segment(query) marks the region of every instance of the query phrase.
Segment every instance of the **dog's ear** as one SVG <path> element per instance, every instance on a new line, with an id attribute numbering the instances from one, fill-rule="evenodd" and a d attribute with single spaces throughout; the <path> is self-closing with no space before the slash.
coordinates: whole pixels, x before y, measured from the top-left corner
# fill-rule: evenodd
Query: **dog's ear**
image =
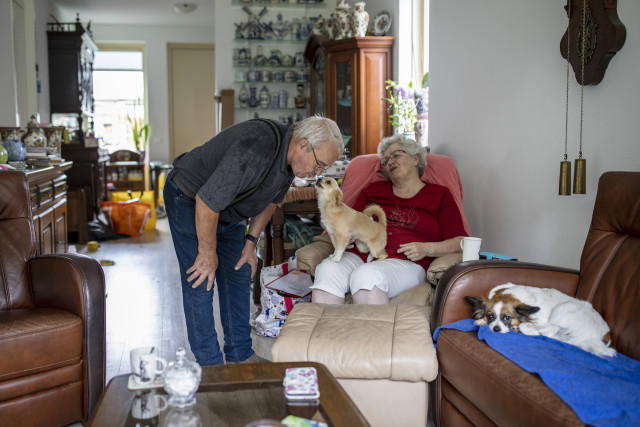
<path id="1" fill-rule="evenodd" d="M 471 305 L 473 310 L 472 317 L 477 320 L 484 318 L 486 307 L 486 300 L 482 298 L 476 298 L 468 296 L 465 296 L 465 301 Z"/>
<path id="2" fill-rule="evenodd" d="M 335 205 L 337 205 L 341 204 L 343 197 L 343 195 L 340 189 L 336 186 L 336 187 L 331 189 L 333 190 L 331 193 L 331 198 Z"/>
<path id="3" fill-rule="evenodd" d="M 516 307 L 515 306 L 515 311 L 518 316 L 519 320 L 528 320 L 531 315 L 539 311 L 540 309 L 539 307 L 527 305 L 528 304 L 521 304 Z"/>

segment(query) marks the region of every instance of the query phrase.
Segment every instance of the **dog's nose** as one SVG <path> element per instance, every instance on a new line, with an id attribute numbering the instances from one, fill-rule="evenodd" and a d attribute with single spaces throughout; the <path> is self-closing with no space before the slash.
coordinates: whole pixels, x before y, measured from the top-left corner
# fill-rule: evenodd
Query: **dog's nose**
<path id="1" fill-rule="evenodd" d="M 496 332 L 500 332 L 500 327 L 497 325 L 493 327 L 493 331 Z"/>
<path id="2" fill-rule="evenodd" d="M 321 177 L 319 178 L 318 178 L 316 182 L 316 186 L 321 186 L 321 182 L 323 178 Z"/>

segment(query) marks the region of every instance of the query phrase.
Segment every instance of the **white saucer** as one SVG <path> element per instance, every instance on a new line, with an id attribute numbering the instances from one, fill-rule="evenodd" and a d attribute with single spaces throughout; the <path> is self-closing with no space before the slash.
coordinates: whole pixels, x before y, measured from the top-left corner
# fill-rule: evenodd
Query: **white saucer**
<path id="1" fill-rule="evenodd" d="M 159 376 L 154 380 L 149 383 L 145 384 L 139 384 L 135 379 L 134 374 L 130 374 L 128 382 L 128 390 L 142 390 L 147 389 L 160 388 L 164 386 L 163 380 L 161 376 Z"/>

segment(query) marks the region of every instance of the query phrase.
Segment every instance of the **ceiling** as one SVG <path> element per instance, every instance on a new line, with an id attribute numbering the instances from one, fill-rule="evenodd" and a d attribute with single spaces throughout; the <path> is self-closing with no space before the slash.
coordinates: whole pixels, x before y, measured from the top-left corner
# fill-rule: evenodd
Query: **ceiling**
<path id="1" fill-rule="evenodd" d="M 173 6 L 179 0 L 51 0 L 59 12 L 55 17 L 61 22 L 75 22 L 76 13 L 80 13 L 80 21 L 86 25 L 90 20 L 93 24 L 128 24 L 151 25 L 195 25 L 200 26 L 213 25 L 214 19 L 214 0 L 186 0 L 197 5 L 197 9 L 193 13 L 181 14 L 177 13 L 173 10 Z M 217 0 L 221 2 L 230 0 Z"/>

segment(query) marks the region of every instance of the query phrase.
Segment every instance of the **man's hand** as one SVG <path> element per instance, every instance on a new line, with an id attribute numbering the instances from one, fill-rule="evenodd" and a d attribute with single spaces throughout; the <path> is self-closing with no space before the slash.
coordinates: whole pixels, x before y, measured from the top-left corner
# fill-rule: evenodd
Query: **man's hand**
<path id="1" fill-rule="evenodd" d="M 251 268 L 251 280 L 253 280 L 257 269 L 258 260 L 256 252 L 256 246 L 253 242 L 247 241 L 246 242 L 238 262 L 235 267 L 235 270 L 239 270 L 245 263 L 249 264 Z"/>
<path id="2" fill-rule="evenodd" d="M 192 284 L 192 288 L 196 288 L 202 284 L 206 278 L 207 282 L 207 291 L 211 290 L 213 286 L 215 277 L 215 272 L 217 268 L 218 262 L 217 254 L 214 250 L 213 252 L 199 252 L 194 263 L 186 272 L 186 273 L 191 275 L 187 278 L 189 282 L 198 279 Z"/>

